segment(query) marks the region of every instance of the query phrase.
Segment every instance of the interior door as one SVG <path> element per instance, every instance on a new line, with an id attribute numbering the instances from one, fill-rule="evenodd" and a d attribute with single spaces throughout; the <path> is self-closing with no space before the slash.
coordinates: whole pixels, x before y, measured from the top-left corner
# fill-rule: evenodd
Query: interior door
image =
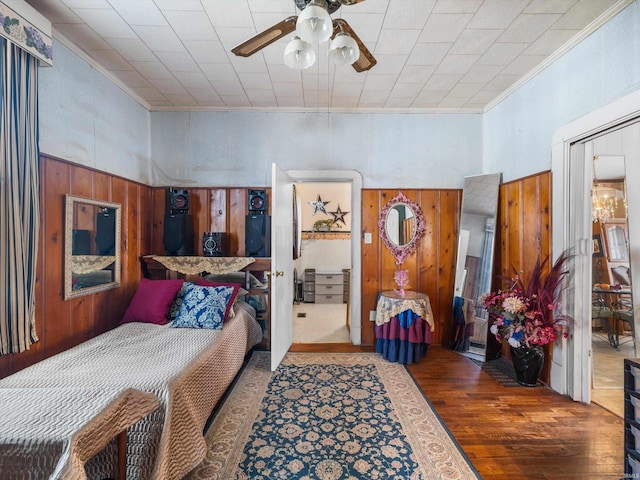
<path id="1" fill-rule="evenodd" d="M 271 370 L 275 371 L 292 344 L 293 332 L 293 296 L 294 290 L 293 269 L 293 194 L 293 179 L 275 163 L 272 166 L 272 211 L 271 254 L 272 265 L 271 286 Z"/>

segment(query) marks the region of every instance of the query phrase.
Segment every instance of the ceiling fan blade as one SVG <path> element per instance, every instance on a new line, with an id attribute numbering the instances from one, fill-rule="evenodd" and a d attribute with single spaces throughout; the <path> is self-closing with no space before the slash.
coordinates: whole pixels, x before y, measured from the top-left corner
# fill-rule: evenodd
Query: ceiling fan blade
<path id="1" fill-rule="evenodd" d="M 248 57 L 286 35 L 294 31 L 296 27 L 297 16 L 290 16 L 275 25 L 260 33 L 232 49 L 231 52 L 238 56 Z"/>
<path id="2" fill-rule="evenodd" d="M 361 40 L 355 33 L 349 24 L 343 19 L 334 19 L 333 21 L 334 29 L 333 36 L 342 31 L 349 34 L 356 42 L 360 51 L 360 55 L 358 60 L 352 64 L 353 68 L 358 72 L 367 71 L 376 65 L 377 61 Z M 354 0 L 344 0 L 347 1 L 356 1 Z"/>

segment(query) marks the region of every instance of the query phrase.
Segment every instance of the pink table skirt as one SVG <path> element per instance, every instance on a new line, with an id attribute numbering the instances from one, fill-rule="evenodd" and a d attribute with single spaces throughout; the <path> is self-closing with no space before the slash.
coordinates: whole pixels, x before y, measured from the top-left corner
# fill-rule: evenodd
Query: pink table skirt
<path id="1" fill-rule="evenodd" d="M 375 331 L 376 337 L 376 352 L 381 353 L 386 360 L 406 364 L 416 363 L 421 357 L 425 356 L 432 338 L 429 324 L 410 310 L 407 310 L 382 325 L 376 325 Z"/>

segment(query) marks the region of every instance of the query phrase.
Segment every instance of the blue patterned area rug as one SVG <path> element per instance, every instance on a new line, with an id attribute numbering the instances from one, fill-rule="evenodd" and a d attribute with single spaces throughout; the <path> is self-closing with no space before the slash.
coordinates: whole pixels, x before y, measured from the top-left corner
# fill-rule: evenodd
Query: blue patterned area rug
<path id="1" fill-rule="evenodd" d="M 255 352 L 205 434 L 208 450 L 205 460 L 186 478 L 204 480 L 257 479 L 318 479 L 322 480 L 355 479 L 393 479 L 397 480 L 472 479 L 480 478 L 404 367 L 384 360 L 376 353 L 288 353 L 276 372 L 271 373 L 269 352 Z"/>

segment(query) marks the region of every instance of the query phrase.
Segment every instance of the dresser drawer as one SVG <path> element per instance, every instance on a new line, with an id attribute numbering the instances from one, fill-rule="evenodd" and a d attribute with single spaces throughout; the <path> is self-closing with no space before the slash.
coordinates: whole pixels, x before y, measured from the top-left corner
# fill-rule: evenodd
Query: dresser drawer
<path id="1" fill-rule="evenodd" d="M 315 294 L 315 304 L 321 303 L 326 304 L 338 304 L 343 303 L 343 296 L 340 292 L 339 294 Z"/>
<path id="2" fill-rule="evenodd" d="M 343 274 L 320 274 L 316 273 L 315 280 L 316 284 L 343 285 Z"/>
<path id="3" fill-rule="evenodd" d="M 330 295 L 338 295 L 343 296 L 343 288 L 342 284 L 339 285 L 321 284 L 316 283 L 315 293 L 319 295 L 329 294 Z"/>

